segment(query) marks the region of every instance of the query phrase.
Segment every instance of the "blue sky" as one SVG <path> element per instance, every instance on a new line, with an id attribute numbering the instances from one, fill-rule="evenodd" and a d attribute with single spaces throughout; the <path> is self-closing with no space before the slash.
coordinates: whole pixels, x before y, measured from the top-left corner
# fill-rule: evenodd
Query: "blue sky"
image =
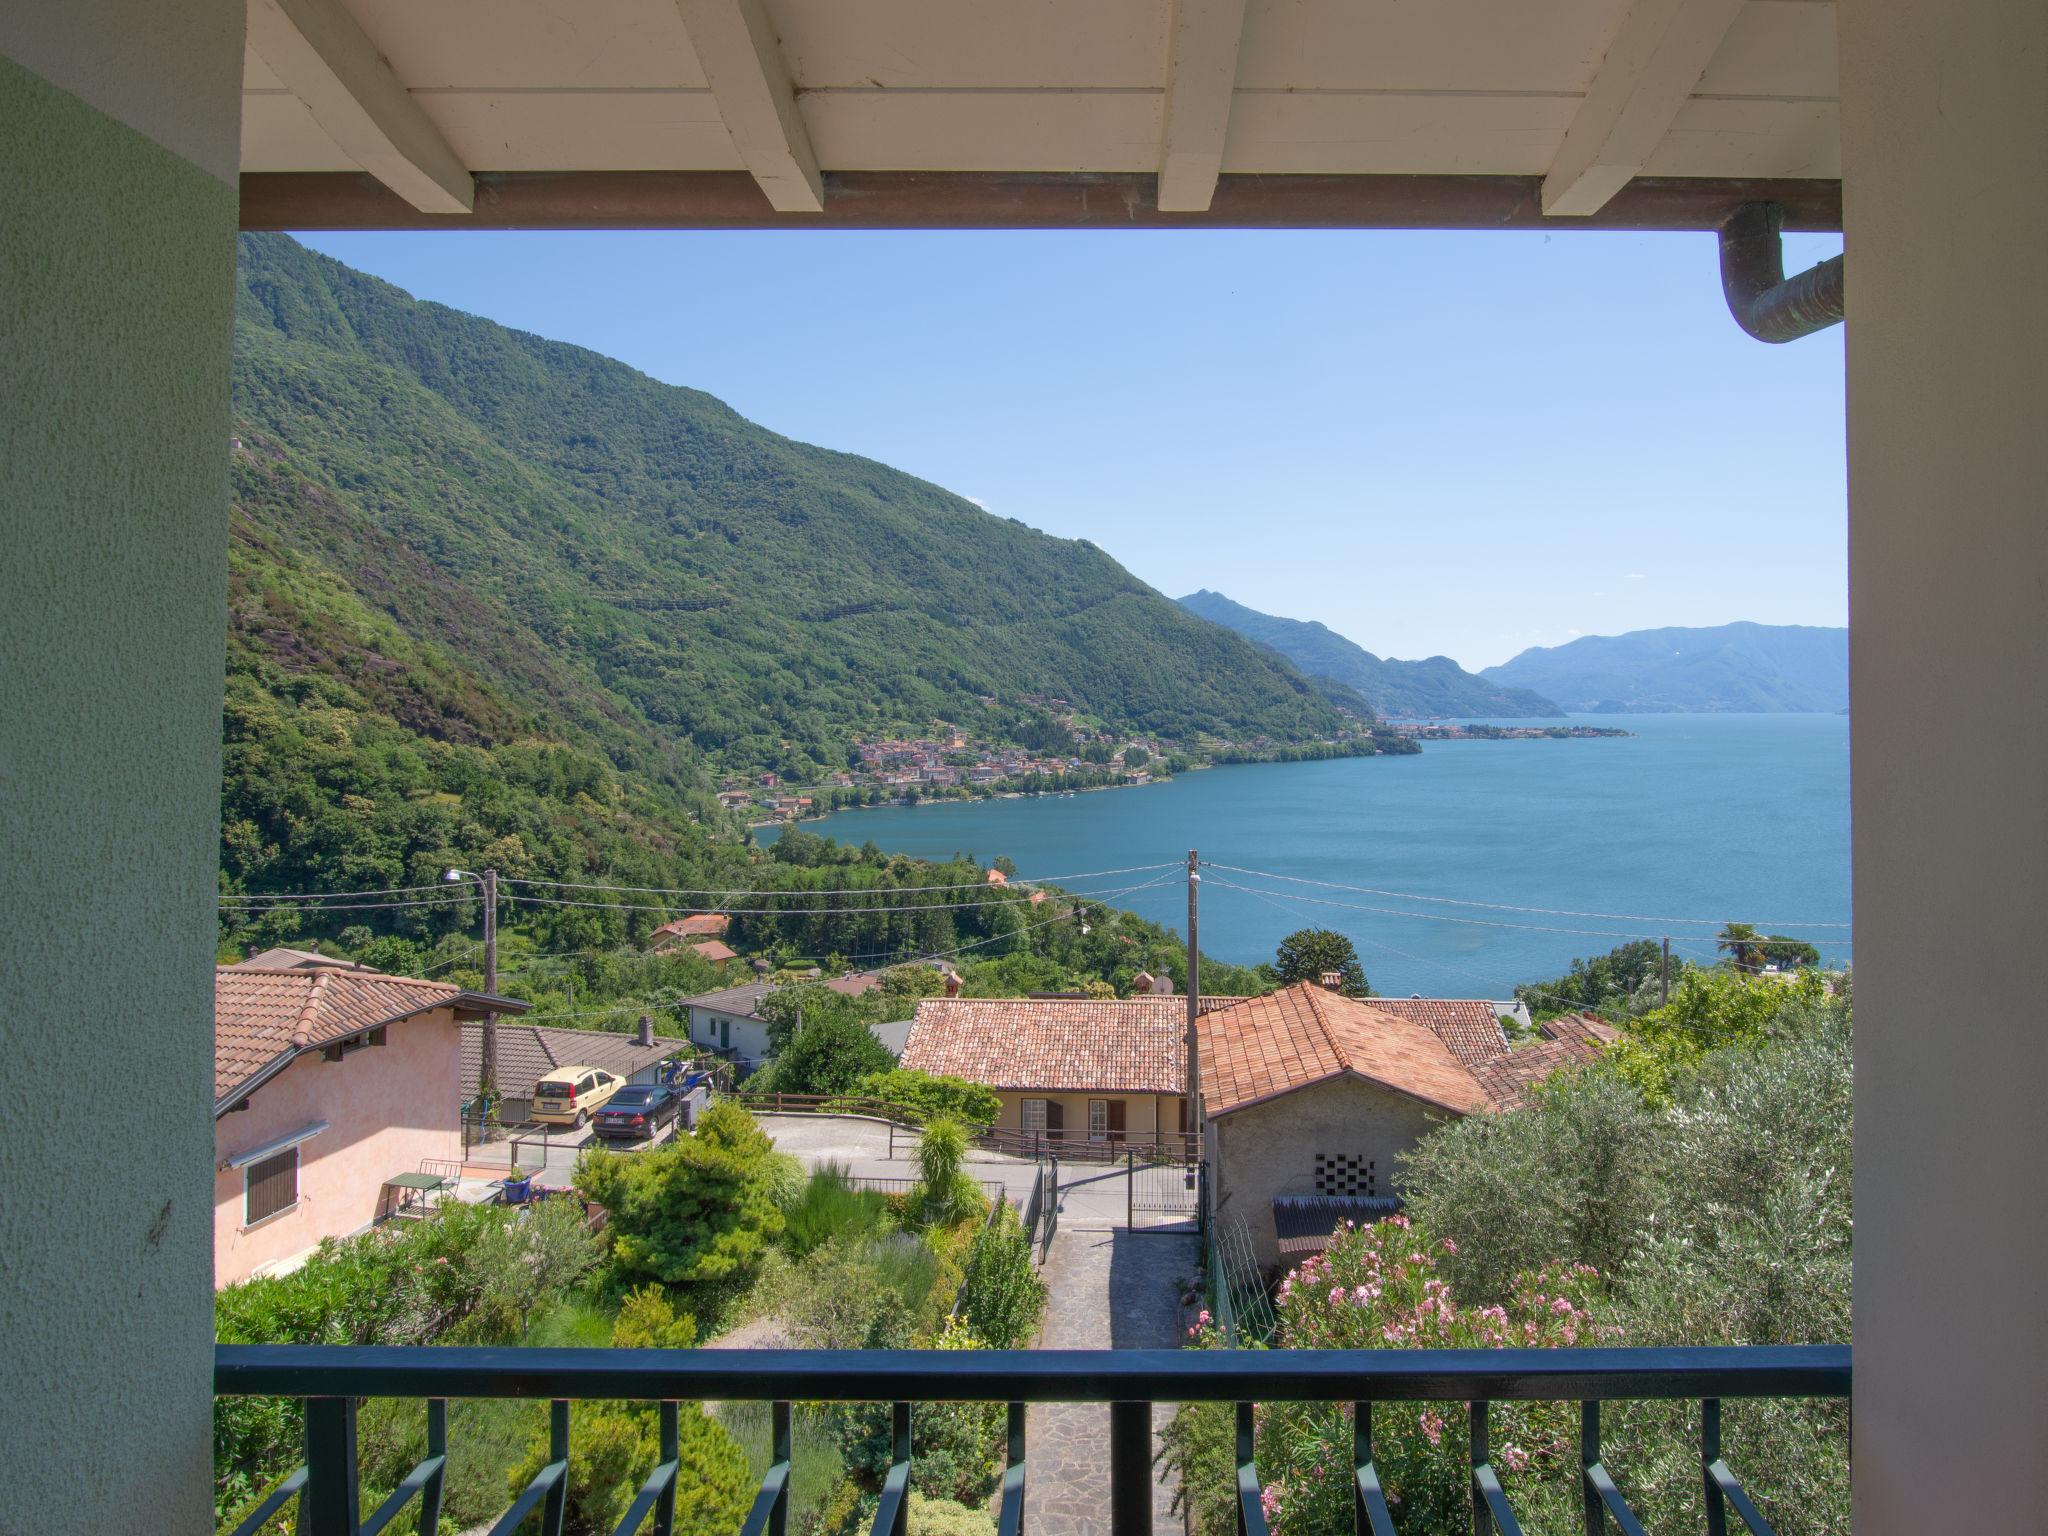
<path id="1" fill-rule="evenodd" d="M 1476 669 L 1533 645 L 1667 624 L 1847 622 L 1841 328 L 1780 348 L 1749 341 L 1725 314 L 1711 235 L 1228 232 L 848 233 L 318 234 L 308 244 L 424 297 L 617 357 L 664 381 L 705 389 L 776 432 L 887 461 L 1049 533 L 1091 539 L 1169 596 L 1209 586 L 1259 609 L 1323 622 L 1384 656 L 1447 654 Z M 1789 237 L 1788 266 L 1840 251 L 1840 239 Z"/>

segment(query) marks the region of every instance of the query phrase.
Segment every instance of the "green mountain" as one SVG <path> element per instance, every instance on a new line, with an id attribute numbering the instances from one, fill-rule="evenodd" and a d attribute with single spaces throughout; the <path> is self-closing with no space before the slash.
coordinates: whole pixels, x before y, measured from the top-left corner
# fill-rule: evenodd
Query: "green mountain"
<path id="1" fill-rule="evenodd" d="M 1314 679 L 1328 679 L 1362 696 L 1377 713 L 1390 718 L 1419 719 L 1465 716 L 1554 717 L 1564 712 L 1549 699 L 1523 688 L 1504 687 L 1464 671 L 1455 661 L 1441 655 L 1414 662 L 1380 658 L 1319 623 L 1267 615 L 1234 602 L 1222 594 L 1205 589 L 1179 599 L 1182 608 L 1243 635 L 1280 656 Z"/>
<path id="2" fill-rule="evenodd" d="M 615 361 L 424 302 L 275 235 L 242 238 L 234 401 L 239 436 L 234 513 L 244 589 L 262 592 L 262 616 L 238 606 L 236 645 L 290 672 L 347 670 L 409 729 L 493 742 L 542 721 L 598 743 L 612 763 L 700 781 L 705 769 L 777 769 L 798 779 L 841 761 L 855 736 L 950 720 L 980 736 L 1042 740 L 1052 699 L 1107 727 L 1191 743 L 1207 738 L 1303 742 L 1343 730 L 1346 718 L 1292 668 L 1179 609 L 1088 542 L 1053 539 L 880 463 L 783 439 L 700 392 L 661 384 Z"/>
<path id="3" fill-rule="evenodd" d="M 1848 708 L 1848 635 L 1846 629 L 1740 623 L 1708 628 L 1662 628 L 1608 637 L 1586 636 L 1559 647 L 1530 649 L 1481 675 L 1500 684 L 1539 689 L 1577 712 L 1783 712 L 1838 713 Z"/>

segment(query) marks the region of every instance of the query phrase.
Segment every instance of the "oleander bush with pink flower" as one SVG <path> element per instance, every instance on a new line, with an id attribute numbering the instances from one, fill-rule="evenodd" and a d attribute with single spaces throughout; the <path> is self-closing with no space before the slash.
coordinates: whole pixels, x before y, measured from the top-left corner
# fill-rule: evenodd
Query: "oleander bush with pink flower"
<path id="1" fill-rule="evenodd" d="M 1672 1078 L 1667 1102 L 1647 1102 L 1628 1081 L 1598 1068 L 1559 1077 L 1526 1108 L 1498 1117 L 1474 1117 L 1439 1128 L 1405 1164 L 1409 1216 L 1338 1234 L 1325 1258 L 1302 1264 L 1278 1283 L 1275 1347 L 1389 1349 L 1848 1343 L 1851 1319 L 1853 1106 L 1850 996 L 1845 981 L 1821 1004 L 1793 997 L 1771 1020 L 1763 1042 L 1711 1052 Z M 1849 1536 L 1847 1406 L 1844 1402 L 1729 1401 L 1722 1422 L 1724 1456 L 1780 1536 Z M 1271 1525 L 1282 1536 L 1321 1536 L 1352 1531 L 1349 1408 L 1266 1404 L 1259 1411 L 1256 1453 Z M 1374 1417 L 1376 1458 L 1401 1536 L 1470 1530 L 1465 1405 L 1381 1404 Z M 1697 1533 L 1705 1527 L 1698 1461 L 1699 1403 L 1615 1403 L 1603 1411 L 1603 1460 L 1647 1529 Z M 1528 1536 L 1568 1536 L 1580 1529 L 1576 1404 L 1496 1404 L 1490 1420 L 1494 1465 Z M 1165 1438 L 1196 1536 L 1224 1536 L 1235 1529 L 1233 1431 L 1228 1407 L 1183 1408 Z M 1197 1326 L 1191 1347 L 1225 1347 L 1213 1328 Z"/>
<path id="2" fill-rule="evenodd" d="M 1591 1266 L 1558 1264 L 1520 1276 L 1503 1302 L 1482 1307 L 1458 1305 L 1439 1265 L 1456 1251 L 1451 1240 L 1433 1240 L 1400 1215 L 1371 1226 L 1340 1230 L 1325 1255 L 1307 1260 L 1282 1281 L 1278 1296 L 1279 1340 L 1283 1347 L 1309 1349 L 1423 1349 L 1550 1348 L 1612 1340 L 1613 1328 L 1595 1321 L 1598 1274 Z M 1257 1445 L 1269 1519 L 1279 1536 L 1303 1536 L 1350 1529 L 1352 1414 L 1347 1405 L 1276 1404 L 1260 1408 Z M 1467 1422 L 1463 1404 L 1380 1404 L 1373 1421 L 1375 1457 L 1392 1507 L 1405 1530 L 1452 1530 L 1467 1521 Z M 1525 1506 L 1537 1483 L 1575 1478 L 1577 1415 L 1571 1404 L 1496 1404 L 1490 1422 L 1495 1465 L 1512 1497 Z"/>

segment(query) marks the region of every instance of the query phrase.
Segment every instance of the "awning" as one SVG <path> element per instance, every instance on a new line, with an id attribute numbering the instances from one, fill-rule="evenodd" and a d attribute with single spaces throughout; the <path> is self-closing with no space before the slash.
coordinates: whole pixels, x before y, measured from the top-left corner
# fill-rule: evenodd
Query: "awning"
<path id="1" fill-rule="evenodd" d="M 225 1164 L 227 1168 L 238 1169 L 266 1159 L 298 1145 L 328 1130 L 329 1122 L 321 1121 L 312 1124 L 251 1150 L 230 1157 Z"/>
<path id="2" fill-rule="evenodd" d="M 1340 1223 L 1366 1224 L 1401 1211 L 1402 1202 L 1398 1196 L 1355 1196 L 1279 1195 L 1272 1202 L 1278 1251 L 1283 1255 L 1307 1255 L 1323 1252 Z"/>

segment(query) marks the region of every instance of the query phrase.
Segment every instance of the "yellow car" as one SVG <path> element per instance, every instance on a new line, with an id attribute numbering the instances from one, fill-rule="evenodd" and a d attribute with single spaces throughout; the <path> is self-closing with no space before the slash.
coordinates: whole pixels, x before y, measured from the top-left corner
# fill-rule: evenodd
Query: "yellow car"
<path id="1" fill-rule="evenodd" d="M 572 1065 L 553 1070 L 536 1084 L 530 1114 L 531 1120 L 541 1123 L 582 1126 L 624 1085 L 623 1078 L 597 1067 Z"/>

